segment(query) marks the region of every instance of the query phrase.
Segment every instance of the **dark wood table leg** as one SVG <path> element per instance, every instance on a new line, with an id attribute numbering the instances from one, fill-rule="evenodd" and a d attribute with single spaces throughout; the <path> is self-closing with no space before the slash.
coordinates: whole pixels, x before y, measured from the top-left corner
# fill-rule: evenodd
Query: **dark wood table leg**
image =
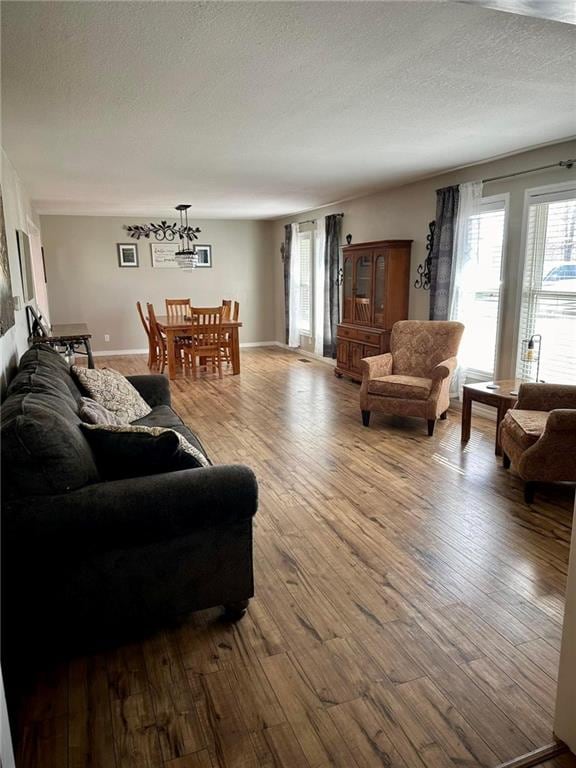
<path id="1" fill-rule="evenodd" d="M 239 336 L 239 331 L 238 327 L 234 326 L 231 330 L 231 358 L 233 373 L 234 376 L 240 374 L 240 359 Z"/>
<path id="2" fill-rule="evenodd" d="M 472 399 L 469 393 L 465 388 L 463 392 L 462 411 L 461 434 L 461 442 L 466 443 L 469 441 L 471 432 L 471 421 Z"/>
<path id="3" fill-rule="evenodd" d="M 497 416 L 496 434 L 495 441 L 495 456 L 502 456 L 502 447 L 501 447 L 499 430 L 500 424 L 509 408 L 511 407 L 509 401 L 501 401 L 498 403 Z"/>
<path id="4" fill-rule="evenodd" d="M 84 339 L 84 343 L 87 355 L 88 361 L 88 369 L 94 369 L 95 367 L 93 355 L 91 347 L 91 342 L 89 338 Z"/>

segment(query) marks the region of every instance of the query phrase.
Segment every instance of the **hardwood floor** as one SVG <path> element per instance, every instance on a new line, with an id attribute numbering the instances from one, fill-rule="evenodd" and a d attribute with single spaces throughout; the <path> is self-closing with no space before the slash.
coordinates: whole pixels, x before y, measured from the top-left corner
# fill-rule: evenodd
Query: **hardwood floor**
<path id="1" fill-rule="evenodd" d="M 325 768 L 493 766 L 551 742 L 573 491 L 559 487 L 538 495 L 532 508 L 523 504 L 521 483 L 494 458 L 494 423 L 474 418 L 471 441 L 461 448 L 459 413 L 437 424 L 434 438 L 427 437 L 425 423 L 374 416 L 369 430 L 361 426 L 357 384 L 335 378 L 330 367 L 276 348 L 243 351 L 241 376 L 201 381 L 178 380 L 172 383 L 173 405 L 198 434 L 216 463 L 242 462 L 251 466 L 258 476 L 261 496 L 255 534 L 256 596 L 243 620 L 232 626 L 219 621 L 219 609 L 192 615 L 180 628 L 162 631 L 135 644 L 47 669 L 22 705 L 18 768 Z M 127 373 L 146 372 L 144 356 L 96 360 Z M 549 768 L 574 768 L 576 761 L 568 756 L 549 762 Z"/>

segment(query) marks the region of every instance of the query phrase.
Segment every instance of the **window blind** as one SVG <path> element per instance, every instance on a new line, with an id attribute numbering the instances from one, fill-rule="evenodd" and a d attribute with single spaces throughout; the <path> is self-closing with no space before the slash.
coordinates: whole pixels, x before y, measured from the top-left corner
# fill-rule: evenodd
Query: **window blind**
<path id="1" fill-rule="evenodd" d="M 312 232 L 301 232 L 299 236 L 300 282 L 299 328 L 302 333 L 311 333 L 312 303 Z"/>
<path id="2" fill-rule="evenodd" d="M 543 199 L 534 197 L 528 206 L 525 260 L 519 328 L 519 349 L 517 371 L 519 378 L 535 380 L 536 362 L 522 359 L 527 340 L 534 334 L 542 334 L 542 345 L 539 376 L 542 381 L 576 384 L 576 190 L 560 199 Z"/>

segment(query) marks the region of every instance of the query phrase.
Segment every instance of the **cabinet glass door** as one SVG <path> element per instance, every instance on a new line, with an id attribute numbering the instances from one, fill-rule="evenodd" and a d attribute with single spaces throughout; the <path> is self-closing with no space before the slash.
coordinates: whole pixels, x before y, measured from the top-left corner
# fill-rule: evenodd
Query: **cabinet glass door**
<path id="1" fill-rule="evenodd" d="M 374 285 L 374 324 L 381 327 L 385 325 L 385 305 L 386 262 L 385 255 L 378 255 L 375 260 Z"/>
<path id="2" fill-rule="evenodd" d="M 371 254 L 360 254 L 356 257 L 355 272 L 354 316 L 354 322 L 366 324 L 370 324 L 372 316 L 372 258 Z"/>
<path id="3" fill-rule="evenodd" d="M 345 321 L 352 322 L 354 317 L 353 312 L 353 260 L 351 256 L 347 256 L 344 258 L 343 269 L 343 320 Z"/>

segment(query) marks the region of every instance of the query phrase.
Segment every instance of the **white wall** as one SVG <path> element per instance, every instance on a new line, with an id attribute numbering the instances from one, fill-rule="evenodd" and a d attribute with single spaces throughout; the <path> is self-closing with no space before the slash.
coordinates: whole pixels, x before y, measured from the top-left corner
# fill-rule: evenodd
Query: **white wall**
<path id="1" fill-rule="evenodd" d="M 284 308 L 283 269 L 279 249 L 284 237 L 283 225 L 292 221 L 305 220 L 343 211 L 342 238 L 348 233 L 353 234 L 353 243 L 391 238 L 412 239 L 409 317 L 413 319 L 428 319 L 429 292 L 414 288 L 417 266 L 424 261 L 428 223 L 435 218 L 436 197 L 435 190 L 442 187 L 514 172 L 557 162 L 570 158 L 576 158 L 576 141 L 568 141 L 478 165 L 472 166 L 400 187 L 385 190 L 379 193 L 275 221 L 273 240 L 275 279 L 275 318 L 276 340 L 284 342 Z M 502 294 L 503 316 L 502 334 L 504 341 L 498 375 L 502 377 L 513 375 L 513 342 L 516 319 L 515 291 L 520 260 L 524 195 L 526 189 L 543 185 L 576 180 L 576 168 L 569 170 L 558 168 L 487 184 L 484 189 L 485 196 L 509 193 L 506 282 L 509 289 Z"/>
<path id="2" fill-rule="evenodd" d="M 558 684 L 554 732 L 556 736 L 567 744 L 572 752 L 576 754 L 576 523 L 572 530 L 571 554 L 567 579 L 567 587 Z M 576 502 L 574 511 L 576 520 Z"/>
<path id="3" fill-rule="evenodd" d="M 20 271 L 16 230 L 21 230 L 29 234 L 34 275 L 38 272 L 38 262 L 41 257 L 40 251 L 39 222 L 31 207 L 30 202 L 14 169 L 4 151 L 0 147 L 1 157 L 1 183 L 7 244 L 9 259 L 13 296 L 19 296 L 22 308 L 15 313 L 15 325 L 0 338 L 0 391 L 3 392 L 9 380 L 10 373 L 28 346 L 28 332 Z M 44 299 L 46 289 L 42 280 L 39 284 L 35 279 L 35 289 L 40 300 Z"/>
<path id="4" fill-rule="evenodd" d="M 0 671 L 0 768 L 15 768 L 15 762 L 13 752 L 9 722 L 1 670 Z"/>
<path id="5" fill-rule="evenodd" d="M 212 244 L 213 268 L 190 270 L 152 268 L 150 240 L 131 241 L 122 225 L 141 224 L 167 217 L 134 218 L 129 217 L 41 216 L 42 234 L 45 253 L 52 323 L 86 322 L 93 335 L 94 351 L 146 349 L 147 343 L 135 306 L 136 301 L 154 303 L 157 314 L 164 314 L 164 298 L 191 298 L 194 305 L 219 306 L 223 297 L 240 301 L 240 318 L 244 325 L 240 333 L 241 343 L 273 341 L 275 336 L 273 305 L 273 267 L 270 252 L 271 222 L 243 220 L 192 220 L 202 231 L 199 242 Z M 118 268 L 117 243 L 137 242 L 140 266 L 136 268 Z M 110 336 L 109 343 L 104 340 L 105 334 Z"/>

